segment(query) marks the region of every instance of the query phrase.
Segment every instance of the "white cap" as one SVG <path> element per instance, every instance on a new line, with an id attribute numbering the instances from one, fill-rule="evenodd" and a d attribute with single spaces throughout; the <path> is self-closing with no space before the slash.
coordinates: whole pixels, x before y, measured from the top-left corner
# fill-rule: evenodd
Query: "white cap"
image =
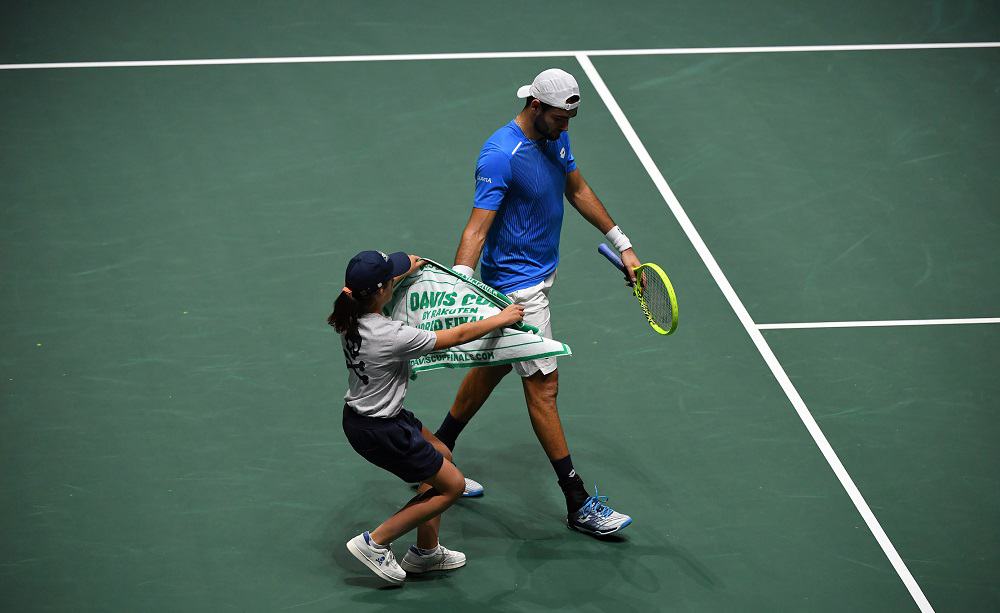
<path id="1" fill-rule="evenodd" d="M 552 68 L 539 73 L 531 84 L 520 87 L 517 91 L 517 98 L 533 97 L 548 105 L 565 110 L 571 110 L 577 108 L 580 101 L 579 88 L 576 80 L 572 75 L 560 69 Z"/>

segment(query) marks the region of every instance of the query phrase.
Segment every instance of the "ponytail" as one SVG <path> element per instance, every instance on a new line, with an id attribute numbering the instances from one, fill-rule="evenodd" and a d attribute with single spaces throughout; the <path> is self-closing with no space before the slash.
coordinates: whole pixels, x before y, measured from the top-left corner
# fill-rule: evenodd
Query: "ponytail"
<path id="1" fill-rule="evenodd" d="M 367 311 L 371 298 L 359 301 L 348 291 L 342 291 L 335 301 L 333 312 L 327 317 L 327 323 L 339 333 L 345 335 L 349 346 L 360 347 L 361 337 L 358 328 L 359 317 Z"/>

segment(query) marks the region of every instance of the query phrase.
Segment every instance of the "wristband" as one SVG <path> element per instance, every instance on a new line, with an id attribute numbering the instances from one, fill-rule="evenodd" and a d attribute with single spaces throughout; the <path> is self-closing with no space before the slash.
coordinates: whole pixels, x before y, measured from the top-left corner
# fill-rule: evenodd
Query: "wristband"
<path id="1" fill-rule="evenodd" d="M 616 225 L 604 235 L 612 243 L 616 250 L 620 253 L 632 247 L 631 243 L 627 236 L 622 231 L 619 226 Z"/>
<path id="2" fill-rule="evenodd" d="M 457 264 L 453 266 L 452 270 L 466 276 L 470 278 L 474 276 L 474 269 L 470 267 L 461 264 Z"/>

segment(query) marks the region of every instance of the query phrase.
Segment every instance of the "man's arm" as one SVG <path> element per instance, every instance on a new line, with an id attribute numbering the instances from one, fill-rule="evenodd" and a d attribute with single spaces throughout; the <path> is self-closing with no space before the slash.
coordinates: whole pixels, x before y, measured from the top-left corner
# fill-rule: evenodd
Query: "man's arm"
<path id="1" fill-rule="evenodd" d="M 455 271 L 471 277 L 478 262 L 489 230 L 504 199 L 511 176 L 510 157 L 494 145 L 486 143 L 477 160 L 475 191 L 473 201 L 473 208 L 461 238 L 455 257 Z"/>
<path id="2" fill-rule="evenodd" d="M 466 226 L 463 232 L 455 257 L 455 266 L 467 266 L 470 271 L 474 270 L 479 260 L 484 243 L 490 228 L 498 211 L 478 208 L 473 208 Z M 472 275 L 467 270 L 465 274 Z"/>
<path id="3" fill-rule="evenodd" d="M 603 204 L 580 173 L 579 169 L 575 169 L 567 175 L 565 194 L 566 198 L 577 211 L 604 235 L 613 228 L 615 224 Z"/>
<path id="4" fill-rule="evenodd" d="M 603 204 L 587 183 L 578 169 L 575 169 L 567 175 L 565 194 L 567 199 L 576 210 L 590 223 L 605 235 L 616 226 Z M 630 281 L 635 282 L 634 268 L 638 267 L 640 263 L 633 249 L 629 247 L 621 252 L 621 258 L 626 267 Z"/>

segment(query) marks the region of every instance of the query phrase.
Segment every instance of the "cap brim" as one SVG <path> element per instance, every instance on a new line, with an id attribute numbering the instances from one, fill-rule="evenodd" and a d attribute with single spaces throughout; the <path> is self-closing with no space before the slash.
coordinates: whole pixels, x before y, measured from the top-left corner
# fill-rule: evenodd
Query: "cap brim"
<path id="1" fill-rule="evenodd" d="M 531 84 L 522 86 L 518 89 L 516 94 L 517 98 L 526 98 L 530 96 Z"/>
<path id="2" fill-rule="evenodd" d="M 389 261 L 392 266 L 392 276 L 395 277 L 399 276 L 407 272 L 410 268 L 410 260 L 408 255 L 404 252 L 395 252 L 388 256 Z"/>

